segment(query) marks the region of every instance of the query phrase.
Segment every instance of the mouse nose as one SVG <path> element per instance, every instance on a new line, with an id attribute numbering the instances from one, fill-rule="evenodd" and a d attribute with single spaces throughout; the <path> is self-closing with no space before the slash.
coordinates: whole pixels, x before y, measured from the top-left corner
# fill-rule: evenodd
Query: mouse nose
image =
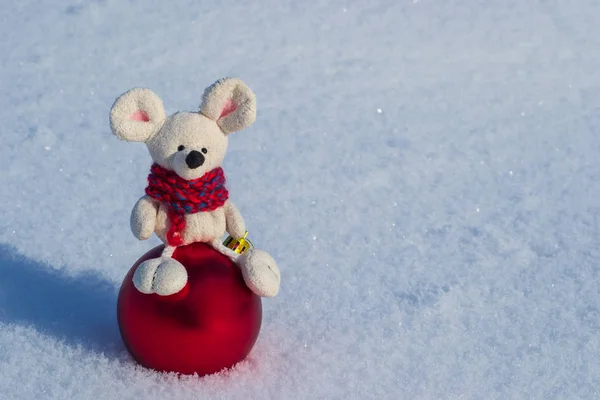
<path id="1" fill-rule="evenodd" d="M 203 154 L 198 151 L 194 150 L 187 155 L 185 160 L 187 165 L 190 169 L 194 169 L 199 167 L 203 165 L 205 158 Z"/>

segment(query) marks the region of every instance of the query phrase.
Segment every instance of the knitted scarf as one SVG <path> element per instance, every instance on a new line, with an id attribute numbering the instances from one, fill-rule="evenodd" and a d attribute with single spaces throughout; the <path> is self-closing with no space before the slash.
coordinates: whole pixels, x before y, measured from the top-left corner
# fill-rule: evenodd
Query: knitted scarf
<path id="1" fill-rule="evenodd" d="M 178 176 L 175 172 L 167 170 L 157 164 L 153 164 L 148 179 L 148 185 L 145 190 L 146 194 L 162 203 L 167 208 L 170 225 L 166 235 L 169 246 L 180 246 L 183 242 L 181 234 L 185 228 L 185 215 L 200 212 L 212 211 L 224 205 L 228 198 L 228 192 L 225 186 L 225 177 L 221 167 L 209 171 L 201 177 L 193 180 L 186 180 Z"/>

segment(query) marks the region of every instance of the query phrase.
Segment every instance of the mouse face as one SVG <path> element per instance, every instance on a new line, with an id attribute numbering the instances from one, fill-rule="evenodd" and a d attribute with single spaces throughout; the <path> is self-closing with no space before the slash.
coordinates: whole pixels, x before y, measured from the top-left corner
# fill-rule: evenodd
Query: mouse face
<path id="1" fill-rule="evenodd" d="M 168 118 L 158 133 L 146 142 L 149 151 L 153 160 L 162 167 L 175 172 L 181 177 L 187 180 L 197 179 L 213 169 L 221 166 L 228 146 L 228 135 L 223 133 L 216 123 L 200 113 L 182 112 L 173 115 Z"/>

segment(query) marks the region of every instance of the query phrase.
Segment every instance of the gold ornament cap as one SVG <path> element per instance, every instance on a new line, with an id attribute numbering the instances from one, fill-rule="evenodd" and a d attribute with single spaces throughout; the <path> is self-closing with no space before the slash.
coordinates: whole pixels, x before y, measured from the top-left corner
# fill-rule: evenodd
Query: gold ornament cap
<path id="1" fill-rule="evenodd" d="M 236 253 L 242 255 L 250 249 L 254 247 L 251 241 L 247 239 L 248 231 L 246 231 L 243 237 L 236 240 L 229 235 L 223 243 L 226 247 L 232 250 Z"/>

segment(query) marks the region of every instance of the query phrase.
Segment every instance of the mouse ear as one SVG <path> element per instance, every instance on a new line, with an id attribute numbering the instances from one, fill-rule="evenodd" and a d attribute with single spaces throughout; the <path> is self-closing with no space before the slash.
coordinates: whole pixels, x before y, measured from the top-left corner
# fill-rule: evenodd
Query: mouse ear
<path id="1" fill-rule="evenodd" d="M 216 122 L 224 133 L 232 133 L 248 127 L 256 120 L 256 101 L 254 93 L 239 78 L 224 78 L 217 81 L 205 90 L 202 103 L 200 107 L 200 113 Z"/>
<path id="2" fill-rule="evenodd" d="M 161 127 L 166 117 L 162 101 L 155 93 L 148 89 L 142 88 L 134 88 L 121 95 L 115 102 L 112 107 L 110 113 L 110 123 L 113 134 L 126 141 L 139 142 L 144 142 L 150 139 Z"/>

